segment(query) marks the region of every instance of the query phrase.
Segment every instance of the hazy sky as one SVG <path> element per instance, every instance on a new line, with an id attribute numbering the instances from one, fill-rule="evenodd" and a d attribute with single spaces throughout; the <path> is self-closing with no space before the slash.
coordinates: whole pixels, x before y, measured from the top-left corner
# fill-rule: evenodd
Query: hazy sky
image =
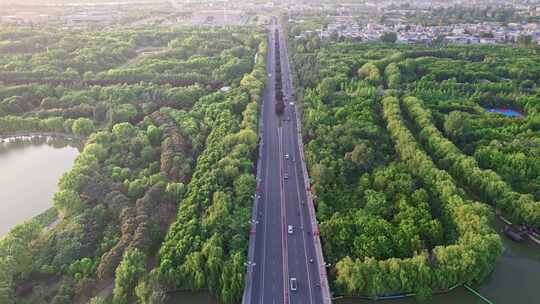
<path id="1" fill-rule="evenodd" d="M 48 4 L 81 3 L 97 3 L 120 2 L 165 2 L 168 0 L 0 0 L 0 4 L 26 4 L 30 5 L 39 4 Z"/>

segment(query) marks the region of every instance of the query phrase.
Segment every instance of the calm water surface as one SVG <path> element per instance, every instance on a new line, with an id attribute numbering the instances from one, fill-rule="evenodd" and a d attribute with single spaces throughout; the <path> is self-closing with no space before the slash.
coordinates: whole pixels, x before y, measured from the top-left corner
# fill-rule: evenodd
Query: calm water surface
<path id="1" fill-rule="evenodd" d="M 62 174 L 71 168 L 79 151 L 75 143 L 64 139 L 40 138 L 25 139 L 9 142 L 0 142 L 0 237 L 4 235 L 14 226 L 39 214 L 51 207 L 53 194 L 57 191 L 57 183 Z"/>
<path id="2" fill-rule="evenodd" d="M 513 117 L 520 118 L 524 116 L 521 112 L 515 110 L 503 108 L 486 108 L 486 111 L 493 113 L 503 114 L 504 115 L 508 117 Z"/>

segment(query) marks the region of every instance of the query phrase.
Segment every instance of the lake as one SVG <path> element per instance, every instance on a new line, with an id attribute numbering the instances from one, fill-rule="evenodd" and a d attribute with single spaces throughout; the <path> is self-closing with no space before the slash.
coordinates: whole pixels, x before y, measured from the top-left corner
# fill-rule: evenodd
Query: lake
<path id="1" fill-rule="evenodd" d="M 521 112 L 515 110 L 503 108 L 486 108 L 485 110 L 491 113 L 495 113 L 502 114 L 508 117 L 513 117 L 520 118 L 524 116 Z"/>
<path id="2" fill-rule="evenodd" d="M 71 140 L 47 137 L 36 137 L 32 138 L 28 138 L 0 142 L 0 237 L 5 235 L 11 228 L 43 212 L 51 207 L 53 194 L 57 191 L 59 178 L 71 168 L 79 152 L 78 144 Z"/>

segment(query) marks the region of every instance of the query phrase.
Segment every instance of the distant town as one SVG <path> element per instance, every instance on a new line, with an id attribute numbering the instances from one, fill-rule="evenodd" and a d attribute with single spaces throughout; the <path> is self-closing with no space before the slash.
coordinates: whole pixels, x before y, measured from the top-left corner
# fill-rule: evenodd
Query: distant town
<path id="1" fill-rule="evenodd" d="M 117 25 L 131 25 L 135 27 L 152 25 L 157 26 L 191 25 L 196 26 L 220 26 L 245 25 L 249 20 L 249 15 L 245 8 L 241 10 L 232 5 L 221 5 L 213 3 L 202 4 L 198 3 L 193 4 L 170 1 L 123 1 L 121 2 L 91 3 L 40 5 L 33 6 L 27 5 L 15 5 L 7 7 L 0 6 L 0 24 L 13 26 L 26 27 L 55 26 L 73 29 L 96 28 L 106 28 Z"/>
<path id="2" fill-rule="evenodd" d="M 418 43 L 427 44 L 493 44 L 516 43 L 536 44 L 540 43 L 540 3 L 531 1 L 515 1 L 511 3 L 503 0 L 497 1 L 412 1 L 406 3 L 402 1 L 367 1 L 363 3 L 346 3 L 330 8 L 321 9 L 321 13 L 301 14 L 295 14 L 294 11 L 307 11 L 305 5 L 298 4 L 292 7 L 289 21 L 304 30 L 296 35 L 296 39 L 305 38 L 316 34 L 321 39 L 335 39 L 371 42 L 380 40 L 386 34 L 395 32 L 395 43 L 414 44 Z"/>
<path id="3" fill-rule="evenodd" d="M 297 36 L 302 37 L 316 32 L 322 39 L 336 36 L 340 38 L 368 41 L 378 40 L 383 33 L 396 32 L 398 43 L 430 43 L 442 37 L 446 43 L 474 44 L 513 43 L 521 36 L 528 35 L 533 43 L 537 43 L 539 38 L 540 2 L 531 0 L 473 0 L 469 1 L 455 0 L 444 1 L 438 0 L 424 0 L 402 1 L 393 0 L 373 1 L 317 1 L 299 0 L 268 1 L 248 0 L 211 1 L 155 0 L 114 1 L 68 1 L 60 0 L 38 1 L 26 1 L 4 0 L 0 6 L 0 24 L 8 26 L 30 27 L 51 26 L 74 29 L 95 28 L 109 28 L 116 25 L 147 26 L 172 26 L 177 25 L 200 26 L 241 26 L 251 24 L 268 23 L 268 15 L 280 11 L 288 11 L 292 22 L 301 23 L 306 16 L 324 19 L 325 26 L 321 28 L 307 28 Z M 467 22 L 468 18 L 475 22 Z"/>
<path id="4" fill-rule="evenodd" d="M 517 43 L 520 37 L 528 37 L 530 43 L 540 43 L 540 23 L 526 23 L 522 24 L 514 23 L 505 24 L 498 22 L 486 22 L 471 24 L 458 24 L 439 26 L 428 26 L 405 24 L 385 25 L 387 24 L 370 23 L 363 25 L 355 22 L 353 16 L 336 16 L 333 22 L 327 25 L 326 29 L 306 30 L 295 38 L 306 38 L 315 32 L 321 39 L 328 39 L 332 37 L 343 39 L 349 39 L 359 41 L 378 41 L 385 33 L 396 32 L 396 42 L 409 44 L 420 43 L 428 44 L 438 42 L 461 44 L 490 44 Z M 302 23 L 302 20 L 290 20 L 293 22 Z"/>

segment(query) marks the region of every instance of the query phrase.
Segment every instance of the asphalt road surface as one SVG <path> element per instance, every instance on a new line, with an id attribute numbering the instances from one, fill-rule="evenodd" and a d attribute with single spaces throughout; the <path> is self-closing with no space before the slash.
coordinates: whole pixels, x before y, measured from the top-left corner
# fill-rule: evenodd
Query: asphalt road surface
<path id="1" fill-rule="evenodd" d="M 262 133 L 261 186 L 258 192 L 260 196 L 256 231 L 254 260 L 255 264 L 251 273 L 252 284 L 250 302 L 259 304 L 304 303 L 324 303 L 320 283 L 319 265 L 315 256 L 315 246 L 304 184 L 298 138 L 295 107 L 290 104 L 293 100 L 287 51 L 280 28 L 274 23 L 270 28 L 267 69 L 270 76 L 263 98 L 263 128 Z M 275 51 L 274 31 L 277 27 L 280 31 L 280 42 L 285 102 L 286 106 L 282 117 L 278 117 L 275 112 Z M 297 290 L 291 290 L 290 278 L 296 278 Z M 294 228 L 292 234 L 287 233 L 289 224 Z"/>

